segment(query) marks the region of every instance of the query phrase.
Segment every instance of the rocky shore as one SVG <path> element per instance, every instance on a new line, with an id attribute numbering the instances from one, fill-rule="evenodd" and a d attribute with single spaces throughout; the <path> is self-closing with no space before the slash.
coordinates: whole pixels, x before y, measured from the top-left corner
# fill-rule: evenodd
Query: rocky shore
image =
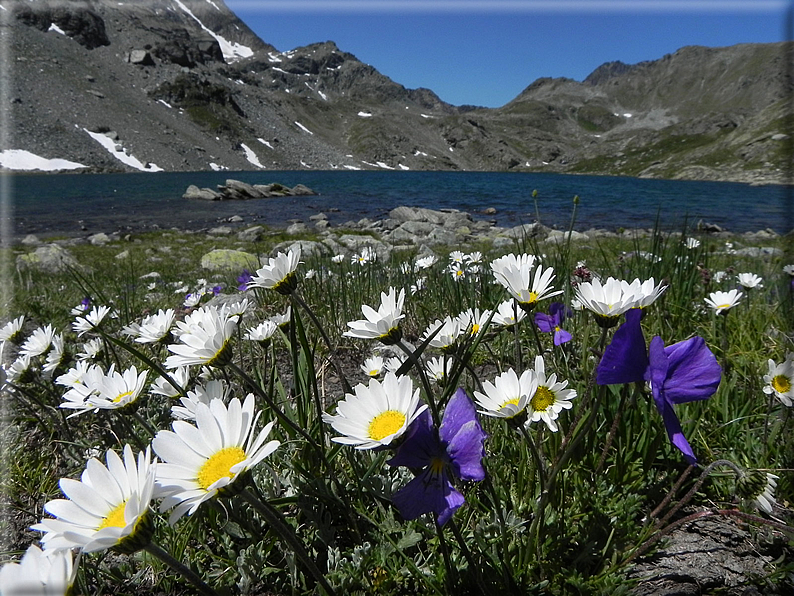
<path id="1" fill-rule="evenodd" d="M 295 238 L 278 243 L 271 252 L 299 244 L 304 255 L 331 256 L 338 254 L 352 255 L 366 246 L 375 251 L 380 259 L 389 259 L 393 251 L 415 249 L 421 254 L 428 254 L 441 247 L 453 248 L 475 246 L 511 251 L 521 240 L 545 246 L 564 242 L 581 243 L 603 238 L 645 238 L 654 232 L 650 229 L 593 229 L 571 232 L 552 229 L 539 223 L 530 223 L 507 228 L 498 226 L 491 220 L 475 218 L 467 212 L 400 206 L 390 211 L 387 218 L 377 220 L 363 219 L 332 227 L 324 213 L 313 214 L 307 222 L 295 222 L 281 230 L 247 224 L 242 217 L 234 216 L 214 227 L 183 232 L 222 239 L 227 237 L 229 245 L 236 243 L 256 243 L 275 233 Z M 53 270 L 75 264 L 67 247 L 87 243 L 99 246 L 123 239 L 132 240 L 135 234 L 114 232 L 95 234 L 48 243 L 33 235 L 26 236 L 19 244 L 36 250 L 17 256 L 17 268 L 36 267 Z M 700 223 L 699 231 L 711 237 L 738 240 L 743 246 L 736 246 L 735 254 L 753 257 L 765 257 L 782 254 L 780 248 L 762 245 L 775 243 L 781 236 L 769 229 L 735 235 L 714 225 Z M 223 248 L 206 255 L 202 263 L 208 269 L 236 267 L 243 261 L 248 262 L 255 258 L 252 253 Z"/>

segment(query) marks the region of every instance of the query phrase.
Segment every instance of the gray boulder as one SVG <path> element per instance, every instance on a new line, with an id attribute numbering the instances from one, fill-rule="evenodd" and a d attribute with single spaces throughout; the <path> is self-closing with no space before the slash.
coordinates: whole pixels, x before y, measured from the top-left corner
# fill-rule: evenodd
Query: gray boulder
<path id="1" fill-rule="evenodd" d="M 236 270 L 241 270 L 245 268 L 252 270 L 256 270 L 259 266 L 259 261 L 257 257 L 250 253 L 243 251 L 227 249 L 215 249 L 204 255 L 201 260 L 201 267 L 210 270 L 223 270 L 227 269 Z"/>
<path id="2" fill-rule="evenodd" d="M 64 270 L 74 267 L 78 267 L 78 263 L 72 254 L 62 247 L 55 244 L 50 244 L 37 248 L 34 252 L 18 256 L 16 261 L 17 269 L 34 268 L 49 272 L 55 272 Z"/>
<path id="3" fill-rule="evenodd" d="M 237 237 L 240 241 L 249 242 L 256 242 L 262 239 L 264 229 L 262 226 L 254 226 L 238 232 Z"/>
<path id="4" fill-rule="evenodd" d="M 182 198 L 189 199 L 214 200 L 219 200 L 223 197 L 219 193 L 209 188 L 200 188 L 194 185 L 189 185 Z"/>

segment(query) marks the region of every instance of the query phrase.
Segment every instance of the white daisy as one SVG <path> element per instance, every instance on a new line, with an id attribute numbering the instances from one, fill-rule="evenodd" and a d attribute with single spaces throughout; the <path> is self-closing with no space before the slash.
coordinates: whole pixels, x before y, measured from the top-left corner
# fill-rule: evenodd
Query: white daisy
<path id="1" fill-rule="evenodd" d="M 61 490 L 69 498 L 49 501 L 43 508 L 56 519 L 46 518 L 30 528 L 45 533 L 41 540 L 46 549 L 63 549 L 78 548 L 85 552 L 92 552 L 113 548 L 125 552 L 133 552 L 148 544 L 154 528 L 149 515 L 149 503 L 158 496 L 155 492 L 155 476 L 157 464 L 151 461 L 150 448 L 138 454 L 137 463 L 130 446 L 126 444 L 123 451 L 124 461 L 112 450 L 108 450 L 106 456 L 107 467 L 94 457 L 88 461 L 80 481 L 62 477 L 60 483 Z"/>
<path id="2" fill-rule="evenodd" d="M 652 304 L 664 293 L 668 286 L 660 282 L 657 286 L 653 277 L 641 283 L 638 278 L 629 284 L 621 279 L 621 284 L 625 296 L 634 295 L 634 307 L 639 308 L 644 308 Z"/>
<path id="3" fill-rule="evenodd" d="M 167 380 L 163 377 L 158 377 L 149 388 L 151 393 L 171 398 L 177 397 L 182 394 Z M 181 366 L 169 372 L 169 376 L 184 390 L 186 389 L 190 379 L 190 371 L 189 367 Z"/>
<path id="4" fill-rule="evenodd" d="M 276 324 L 279 328 L 284 328 L 289 325 L 291 318 L 291 306 L 288 306 L 286 312 L 282 315 L 274 315 L 268 319 Z"/>
<path id="5" fill-rule="evenodd" d="M 55 331 L 49 323 L 46 327 L 37 328 L 22 345 L 20 349 L 20 355 L 32 357 L 43 355 L 47 353 L 51 348 L 53 339 L 55 335 Z"/>
<path id="6" fill-rule="evenodd" d="M 449 258 L 451 266 L 454 264 L 462 266 L 464 265 L 466 259 L 466 255 L 462 251 L 454 250 L 449 253 Z"/>
<path id="7" fill-rule="evenodd" d="M 25 318 L 23 315 L 6 323 L 0 330 L 0 342 L 20 343 L 19 342 L 22 336 L 22 328 Z"/>
<path id="8" fill-rule="evenodd" d="M 754 273 L 741 273 L 737 275 L 737 280 L 740 285 L 746 289 L 763 288 L 762 278 Z"/>
<path id="9" fill-rule="evenodd" d="M 707 304 L 714 309 L 716 314 L 726 313 L 739 302 L 743 294 L 737 289 L 733 289 L 727 292 L 720 291 L 712 292 L 709 297 L 704 299 Z"/>
<path id="10" fill-rule="evenodd" d="M 78 316 L 72 324 L 72 328 L 77 333 L 79 337 L 86 333 L 94 330 L 99 327 L 110 312 L 110 307 L 104 306 L 94 306 L 90 312 L 84 316 Z"/>
<path id="11" fill-rule="evenodd" d="M 351 328 L 342 335 L 348 337 L 366 339 L 376 339 L 388 345 L 399 342 L 401 338 L 401 333 L 398 322 L 405 316 L 402 312 L 406 290 L 401 289 L 398 296 L 394 287 L 390 287 L 388 293 L 381 292 L 381 304 L 377 311 L 367 305 L 362 305 L 361 309 L 366 319 L 346 323 Z"/>
<path id="12" fill-rule="evenodd" d="M 332 257 L 331 260 L 334 263 L 341 263 L 343 262 L 345 258 L 344 254 L 337 254 Z"/>
<path id="13" fill-rule="evenodd" d="M 16 360 L 9 365 L 5 370 L 6 380 L 9 383 L 26 383 L 33 380 L 33 375 L 32 360 L 31 356 L 25 355 L 19 355 Z"/>
<path id="14" fill-rule="evenodd" d="M 776 480 L 780 477 L 766 472 L 766 483 L 762 492 L 755 497 L 755 502 L 758 507 L 770 515 L 773 513 L 773 509 L 777 504 L 774 495 L 774 491 L 777 486 Z"/>
<path id="15" fill-rule="evenodd" d="M 384 359 L 380 356 L 373 356 L 366 359 L 361 367 L 362 371 L 368 376 L 374 378 L 379 376 L 384 371 Z"/>
<path id="16" fill-rule="evenodd" d="M 426 288 L 427 277 L 422 277 L 416 279 L 415 283 L 411 285 L 410 290 L 412 295 L 413 295 Z"/>
<path id="17" fill-rule="evenodd" d="M 518 308 L 515 300 L 509 299 L 500 304 L 491 322 L 498 327 L 509 328 L 513 326 L 525 318 L 526 312 L 522 309 Z"/>
<path id="18" fill-rule="evenodd" d="M 691 237 L 688 237 L 685 242 L 685 246 L 686 248 L 691 250 L 696 248 L 700 246 L 701 242 L 696 239 Z"/>
<path id="19" fill-rule="evenodd" d="M 462 332 L 467 332 L 472 336 L 476 336 L 485 330 L 492 312 L 489 310 L 485 310 L 481 314 L 479 308 L 476 309 L 469 309 L 459 314 L 457 318 Z"/>
<path id="20" fill-rule="evenodd" d="M 69 550 L 48 550 L 42 551 L 37 545 L 30 545 L 20 561 L 6 563 L 0 570 L 0 594 L 7 596 L 65 596 L 70 590 L 74 582 L 77 567 L 73 560 L 73 553 Z"/>
<path id="21" fill-rule="evenodd" d="M 525 370 L 519 378 L 514 369 L 510 368 L 495 378 L 493 383 L 487 380 L 483 384 L 484 393 L 474 390 L 474 397 L 480 409 L 480 413 L 488 416 L 502 418 L 512 418 L 524 412 L 530 398 L 536 391 L 538 379 L 532 370 Z"/>
<path id="22" fill-rule="evenodd" d="M 277 292 L 284 295 L 288 295 L 297 288 L 297 280 L 295 272 L 300 261 L 301 253 L 300 245 L 294 250 L 290 249 L 287 254 L 280 252 L 273 258 L 269 258 L 268 264 L 258 269 L 248 285 L 248 289 L 256 287 L 275 290 Z"/>
<path id="23" fill-rule="evenodd" d="M 401 436 L 415 419 L 426 409 L 427 405 L 420 405 L 419 390 L 413 391 L 412 380 L 407 376 L 398 377 L 390 371 L 385 377 L 382 383 L 375 379 L 371 379 L 368 386 L 359 383 L 354 389 L 355 394 L 346 394 L 344 399 L 337 404 L 336 415 L 323 414 L 323 420 L 344 436 L 334 437 L 332 441 L 354 446 L 358 449 L 369 449 L 389 445 Z"/>
<path id="24" fill-rule="evenodd" d="M 254 327 L 249 329 L 244 337 L 249 340 L 259 342 L 263 344 L 267 344 L 278 329 L 278 325 L 271 320 L 267 320 Z"/>
<path id="25" fill-rule="evenodd" d="M 448 374 L 450 370 L 452 363 L 451 361 L 442 356 L 428 360 L 425 366 L 428 377 L 438 384 L 442 386 L 446 384 Z"/>
<path id="26" fill-rule="evenodd" d="M 188 315 L 185 320 L 176 324 L 179 334 L 180 344 L 170 344 L 167 349 L 173 354 L 166 359 L 165 364 L 166 368 L 175 368 L 182 366 L 202 365 L 207 366 L 223 366 L 231 356 L 231 345 L 230 340 L 236 328 L 239 319 L 237 315 L 227 317 L 214 306 L 205 306 Z"/>
<path id="27" fill-rule="evenodd" d="M 54 371 L 60 366 L 64 364 L 67 359 L 63 335 L 59 333 L 53 337 L 52 344 L 52 348 L 47 354 L 45 362 L 43 365 L 42 369 L 46 377 L 50 378 Z"/>
<path id="28" fill-rule="evenodd" d="M 229 389 L 223 380 L 210 380 L 204 385 L 197 385 L 193 391 L 187 392 L 187 396 L 180 398 L 181 407 L 178 405 L 172 406 L 171 411 L 173 417 L 177 419 L 188 420 L 195 420 L 196 416 L 196 411 L 199 403 L 203 403 L 207 405 L 214 399 L 220 399 L 225 403 L 230 393 L 230 387 Z"/>
<path id="29" fill-rule="evenodd" d="M 427 269 L 431 267 L 438 261 L 438 257 L 432 254 L 427 256 L 416 259 L 414 267 L 414 271 L 418 271 L 422 269 Z"/>
<path id="30" fill-rule="evenodd" d="M 466 278 L 467 273 L 465 268 L 462 264 L 457 262 L 454 262 L 449 265 L 448 270 L 451 276 L 454 281 L 460 281 Z"/>
<path id="31" fill-rule="evenodd" d="M 635 292 L 638 287 L 610 277 L 603 284 L 596 278 L 589 282 L 582 282 L 575 287 L 575 297 L 585 308 L 594 314 L 597 322 L 601 326 L 607 328 L 618 324 L 619 316 L 638 305 Z"/>
<path id="32" fill-rule="evenodd" d="M 542 265 L 538 265 L 533 273 L 530 263 L 534 263 L 535 257 L 531 255 L 522 255 L 518 257 L 509 255 L 491 262 L 492 270 L 497 281 L 506 288 L 523 309 L 531 311 L 539 301 L 562 293 L 562 289 L 555 291 L 551 286 L 554 276 L 553 268 L 548 267 L 544 270 Z"/>
<path id="33" fill-rule="evenodd" d="M 783 267 L 783 272 L 789 275 L 790 276 L 794 277 L 794 264 L 788 264 Z"/>
<path id="34" fill-rule="evenodd" d="M 192 515 L 202 503 L 208 500 L 233 483 L 245 472 L 258 464 L 277 449 L 280 444 L 277 440 L 265 442 L 274 424 L 270 422 L 257 434 L 254 429 L 261 412 L 254 413 L 254 395 L 249 393 L 242 406 L 238 398 L 233 398 L 227 406 L 219 399 L 212 399 L 209 405 L 202 403 L 197 404 L 195 426 L 183 420 L 177 420 L 172 423 L 173 431 L 160 430 L 152 441 L 152 449 L 166 463 L 158 464 L 156 481 L 165 496 L 160 507 L 161 512 L 173 508 L 169 521 L 172 525 L 185 514 Z"/>
<path id="35" fill-rule="evenodd" d="M 138 331 L 137 336 L 134 341 L 140 343 L 156 343 L 166 340 L 175 321 L 175 311 L 170 308 L 164 311 L 161 309 L 155 314 L 145 317 L 141 322 Z"/>
<path id="36" fill-rule="evenodd" d="M 401 368 L 405 361 L 398 356 L 394 356 L 387 358 L 384 362 L 384 370 L 387 372 L 391 372 L 396 374 L 399 369 Z"/>
<path id="37" fill-rule="evenodd" d="M 227 317 L 227 318 L 235 316 L 242 318 L 251 306 L 251 301 L 247 298 L 243 298 L 239 300 L 227 303 L 221 305 L 219 311 L 221 315 Z"/>
<path id="38" fill-rule="evenodd" d="M 79 410 L 68 417 L 73 417 L 91 410 L 97 411 L 101 409 L 106 410 L 121 409 L 135 402 L 140 395 L 146 382 L 148 371 L 143 371 L 138 375 L 137 368 L 133 366 L 122 373 L 111 370 L 100 378 L 85 377 L 90 379 L 90 385 L 85 385 L 90 391 L 82 403 L 63 397 L 68 400 L 59 406 L 63 408 Z"/>
<path id="39" fill-rule="evenodd" d="M 771 359 L 768 360 L 769 373 L 762 378 L 766 384 L 763 388 L 764 392 L 769 395 L 773 395 L 782 402 L 785 406 L 790 407 L 794 404 L 794 354 L 789 353 L 782 364 L 777 364 Z"/>
<path id="40" fill-rule="evenodd" d="M 568 381 L 558 382 L 555 373 L 546 378 L 544 359 L 539 354 L 535 359 L 535 366 L 534 371 L 537 381 L 537 389 L 530 397 L 527 407 L 528 419 L 525 426 L 529 426 L 533 422 L 543 420 L 552 432 L 556 432 L 558 428 L 555 421 L 563 409 L 571 409 L 572 405 L 570 401 L 578 395 L 574 389 L 566 389 Z"/>
<path id="41" fill-rule="evenodd" d="M 77 358 L 81 360 L 91 360 L 98 359 L 102 352 L 103 344 L 102 340 L 99 338 L 93 338 L 82 345 L 82 352 L 77 353 Z"/>
<path id="42" fill-rule="evenodd" d="M 351 264 L 357 264 L 363 266 L 368 264 L 377 260 L 377 253 L 373 248 L 369 246 L 362 247 L 361 254 L 354 254 L 351 258 Z"/>
<path id="43" fill-rule="evenodd" d="M 437 320 L 431 324 L 425 332 L 422 337 L 423 342 L 434 333 L 438 331 L 428 345 L 446 352 L 453 351 L 456 347 L 456 343 L 462 332 L 460 322 L 457 318 L 452 318 L 448 315 L 443 321 Z"/>

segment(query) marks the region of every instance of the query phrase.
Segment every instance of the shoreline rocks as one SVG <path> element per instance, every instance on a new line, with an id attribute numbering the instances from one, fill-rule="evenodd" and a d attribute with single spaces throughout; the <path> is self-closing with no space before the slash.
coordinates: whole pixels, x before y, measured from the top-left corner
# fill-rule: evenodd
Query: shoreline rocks
<path id="1" fill-rule="evenodd" d="M 228 200 L 246 200 L 272 198 L 290 196 L 315 196 L 316 192 L 302 184 L 298 184 L 291 188 L 278 183 L 263 184 L 249 184 L 235 179 L 227 179 L 224 185 L 217 185 L 217 191 L 207 187 L 201 188 L 195 185 L 189 185 L 183 195 L 183 199 L 194 199 L 215 201 Z"/>

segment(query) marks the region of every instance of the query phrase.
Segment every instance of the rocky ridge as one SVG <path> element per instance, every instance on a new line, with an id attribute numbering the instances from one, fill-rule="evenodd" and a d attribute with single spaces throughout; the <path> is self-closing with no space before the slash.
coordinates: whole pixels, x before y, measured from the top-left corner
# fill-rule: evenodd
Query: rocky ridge
<path id="1" fill-rule="evenodd" d="M 89 172 L 295 169 L 478 170 L 615 174 L 645 177 L 727 180 L 760 183 L 785 181 L 793 135 L 785 116 L 793 84 L 786 66 L 793 44 L 745 44 L 724 48 L 687 47 L 657 60 L 631 65 L 611 61 L 580 82 L 567 79 L 538 79 L 504 107 L 494 109 L 448 105 L 427 89 L 406 89 L 329 41 L 281 52 L 252 32 L 221 0 L 161 0 L 155 3 L 120 3 L 110 0 L 81 0 L 65 4 L 51 0 L 5 3 L 0 30 L 10 50 L 8 93 L 12 126 L 8 148 L 28 151 L 48 159 L 63 158 L 82 164 Z"/>

